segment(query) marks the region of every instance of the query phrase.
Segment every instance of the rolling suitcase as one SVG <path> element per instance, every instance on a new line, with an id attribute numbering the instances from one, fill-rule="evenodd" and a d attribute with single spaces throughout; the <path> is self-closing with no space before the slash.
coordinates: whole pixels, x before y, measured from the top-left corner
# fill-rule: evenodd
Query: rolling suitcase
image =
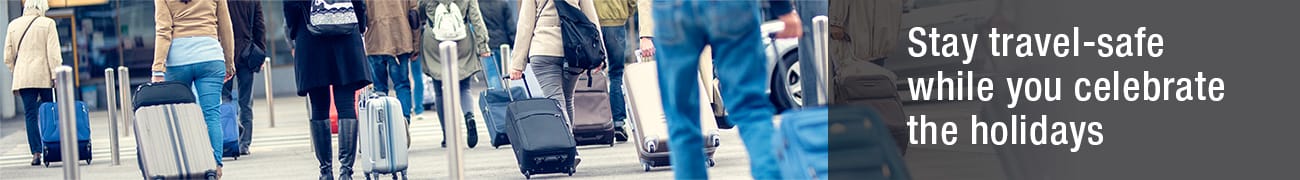
<path id="1" fill-rule="evenodd" d="M 898 109 L 882 108 L 878 106 L 857 106 L 837 104 L 837 107 L 813 106 L 790 110 L 782 114 L 780 122 L 774 142 L 783 179 L 829 179 L 833 173 L 837 179 L 847 178 L 880 179 L 911 179 L 902 158 L 900 149 L 896 147 L 893 135 L 879 112 L 897 110 L 901 115 L 901 104 Z M 814 64 L 820 72 L 811 75 L 828 78 L 829 69 L 826 51 L 827 21 L 825 15 L 813 18 L 815 43 L 813 47 L 816 54 Z M 894 94 L 892 79 L 886 73 L 862 77 L 887 77 L 867 79 L 884 79 L 884 81 L 874 81 L 866 86 L 860 86 L 837 81 L 838 89 L 857 86 L 867 94 Z M 855 154 L 851 156 L 840 156 L 833 167 L 829 157 L 831 153 L 844 154 Z M 818 92 L 820 100 L 832 99 L 838 95 Z M 818 81 L 818 90 L 826 90 L 828 86 L 826 81 Z"/>
<path id="2" fill-rule="evenodd" d="M 512 145 L 521 173 L 527 178 L 537 174 L 560 173 L 566 173 L 571 176 L 576 170 L 576 158 L 577 154 L 576 145 L 572 132 L 564 117 L 564 112 L 560 107 L 560 102 L 547 98 L 529 98 L 531 99 L 514 100 L 507 104 L 507 135 Z"/>
<path id="3" fill-rule="evenodd" d="M 507 79 L 510 77 L 504 77 L 499 74 L 493 75 L 492 71 L 488 71 L 489 87 L 485 91 L 481 92 L 478 105 L 483 113 L 483 118 L 487 126 L 491 145 L 495 148 L 511 143 L 506 132 L 508 119 L 507 106 L 512 99 L 524 99 L 530 96 L 523 87 L 511 87 Z M 494 72 L 505 72 L 506 63 L 501 63 L 505 61 L 485 61 L 484 67 L 496 67 L 498 71 Z M 508 44 L 500 46 L 501 58 L 508 58 L 511 49 Z"/>
<path id="4" fill-rule="evenodd" d="M 238 118 L 238 109 L 234 103 L 228 102 L 220 105 L 221 119 L 224 136 L 223 137 L 223 157 L 230 157 L 237 160 L 239 157 L 242 150 L 240 146 L 240 137 Z"/>
<path id="5" fill-rule="evenodd" d="M 636 146 L 638 157 L 644 170 L 648 172 L 651 168 L 671 165 L 669 160 L 670 148 L 668 144 L 668 129 L 666 116 L 664 111 L 658 83 L 625 83 L 624 86 L 626 98 L 629 104 L 628 109 L 633 141 Z M 717 165 L 712 156 L 720 144 L 721 139 L 718 134 L 717 125 L 713 115 L 711 106 L 704 102 L 708 102 L 705 96 L 700 96 L 701 100 L 700 126 L 705 140 L 705 152 L 708 157 L 707 163 L 711 166 Z M 644 62 L 643 57 L 637 56 L 637 62 L 625 66 L 625 74 L 635 74 L 635 76 L 624 76 L 626 82 L 658 82 L 656 62 Z M 705 88 L 699 88 L 701 95 L 704 95 Z M 634 54 L 640 54 L 639 50 Z"/>
<path id="6" fill-rule="evenodd" d="M 506 130 L 506 125 L 508 120 L 507 111 L 507 106 L 511 99 L 523 99 L 527 97 L 524 89 L 520 87 L 513 87 L 508 94 L 504 89 L 487 89 L 480 94 L 479 102 L 480 110 L 484 111 L 483 118 L 487 126 L 490 140 L 493 147 L 496 148 L 510 143 Z"/>
<path id="7" fill-rule="evenodd" d="M 358 155 L 362 169 L 367 178 L 372 177 L 377 179 L 380 174 L 393 174 L 395 180 L 399 174 L 405 179 L 408 167 L 408 160 L 407 121 L 402 113 L 400 101 L 394 97 L 377 95 L 368 91 L 362 95 L 370 94 L 370 96 L 358 102 L 359 111 L 360 115 L 358 121 L 360 125 L 358 137 Z"/>
<path id="8" fill-rule="evenodd" d="M 614 127 L 609 94 L 608 83 L 608 77 L 603 73 L 591 73 L 587 76 L 579 76 L 573 95 L 573 128 L 575 140 L 578 145 L 603 145 L 607 144 L 612 147 L 615 143 L 614 138 Z"/>
<path id="9" fill-rule="evenodd" d="M 211 144 L 201 108 L 196 102 L 192 92 L 187 85 L 173 82 L 159 82 L 146 84 L 139 87 L 133 100 L 136 119 L 133 124 L 135 133 L 139 166 L 145 179 L 216 179 L 217 162 L 214 158 Z"/>
<path id="10" fill-rule="evenodd" d="M 48 102 L 40 104 L 38 115 L 40 131 L 43 144 L 42 160 L 45 166 L 49 167 L 50 163 L 64 161 L 62 155 L 58 112 L 56 103 L 52 102 Z M 90 139 L 89 116 L 88 110 L 84 102 L 79 101 L 75 103 L 76 111 L 77 143 L 78 159 L 73 161 L 84 161 L 88 164 L 91 164 L 92 157 Z"/>

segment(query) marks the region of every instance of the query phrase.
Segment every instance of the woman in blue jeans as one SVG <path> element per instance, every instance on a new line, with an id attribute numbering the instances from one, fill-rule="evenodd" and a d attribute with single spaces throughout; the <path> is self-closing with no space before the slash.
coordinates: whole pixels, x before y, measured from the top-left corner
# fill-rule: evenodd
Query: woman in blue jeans
<path id="1" fill-rule="evenodd" d="M 216 161 L 218 165 L 217 174 L 221 176 L 223 135 L 219 112 L 220 97 L 224 81 L 229 80 L 234 71 L 233 34 L 226 1 L 216 0 L 155 0 L 155 11 L 156 33 L 154 61 L 152 67 L 154 82 L 169 81 L 190 84 L 196 93 L 198 103 L 201 107 Z"/>

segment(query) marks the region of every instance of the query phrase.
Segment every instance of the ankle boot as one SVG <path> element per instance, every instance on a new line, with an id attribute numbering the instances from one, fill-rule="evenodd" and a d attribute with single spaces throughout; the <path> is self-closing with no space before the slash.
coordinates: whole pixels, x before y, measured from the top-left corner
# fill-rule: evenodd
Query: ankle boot
<path id="1" fill-rule="evenodd" d="M 339 153 L 340 169 L 339 180 L 351 180 L 353 171 L 352 167 L 355 161 L 357 140 L 358 134 L 358 121 L 355 119 L 340 119 L 339 122 L 340 127 L 339 140 Z"/>
<path id="2" fill-rule="evenodd" d="M 472 113 L 467 112 L 464 116 L 465 116 L 465 122 L 467 133 L 467 143 L 469 148 L 473 148 L 476 147 L 478 140 L 477 127 Z"/>
<path id="3" fill-rule="evenodd" d="M 333 169 L 332 164 L 333 160 L 331 140 L 331 133 L 330 122 L 327 120 L 310 120 L 309 123 L 311 140 L 315 153 L 317 159 L 320 164 L 319 169 L 320 173 L 319 180 L 333 180 L 332 168 Z"/>
<path id="4" fill-rule="evenodd" d="M 446 140 L 448 137 L 446 131 L 447 133 L 447 128 L 445 125 L 445 117 L 441 111 L 437 112 L 437 113 L 440 125 L 441 126 L 439 126 L 442 131 L 442 137 L 443 139 L 440 144 L 442 148 L 446 148 Z"/>

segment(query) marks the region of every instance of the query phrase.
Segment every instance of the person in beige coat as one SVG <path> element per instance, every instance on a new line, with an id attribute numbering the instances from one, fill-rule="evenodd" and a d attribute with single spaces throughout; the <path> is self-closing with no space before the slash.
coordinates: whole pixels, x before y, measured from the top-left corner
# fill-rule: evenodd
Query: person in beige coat
<path id="1" fill-rule="evenodd" d="M 234 65 L 234 40 L 232 23 L 226 0 L 154 0 L 156 29 L 155 52 L 153 67 L 153 81 L 158 82 L 163 80 L 188 84 L 195 90 L 197 101 L 201 108 L 211 144 L 218 167 L 216 175 L 221 176 L 224 134 L 220 117 L 221 92 L 225 81 L 230 80 L 235 72 Z"/>
<path id="2" fill-rule="evenodd" d="M 33 155 L 32 166 L 40 164 L 42 144 L 38 124 L 38 108 L 41 103 L 53 102 L 52 87 L 53 69 L 62 65 L 63 62 L 59 45 L 59 37 L 54 20 L 44 15 L 49 8 L 45 0 L 28 0 L 23 9 L 23 16 L 17 18 L 9 23 L 5 40 L 4 59 L 5 64 L 13 73 L 13 91 L 21 96 L 26 120 L 26 130 L 29 149 Z"/>
<path id="3" fill-rule="evenodd" d="M 560 1 L 550 0 L 521 0 L 520 11 L 518 15 L 515 44 L 509 67 L 510 77 L 513 81 L 522 79 L 525 65 L 531 65 L 543 92 L 547 98 L 551 98 L 564 103 L 561 107 L 565 110 L 567 117 L 573 117 L 573 96 L 578 74 L 587 69 L 566 68 L 561 33 L 559 15 L 555 6 Z M 599 22 L 596 11 L 595 4 L 592 0 L 567 0 L 563 3 L 577 7 L 584 13 L 591 22 Z M 601 34 L 591 34 L 599 39 Z M 579 163 L 581 158 L 575 158 Z"/>

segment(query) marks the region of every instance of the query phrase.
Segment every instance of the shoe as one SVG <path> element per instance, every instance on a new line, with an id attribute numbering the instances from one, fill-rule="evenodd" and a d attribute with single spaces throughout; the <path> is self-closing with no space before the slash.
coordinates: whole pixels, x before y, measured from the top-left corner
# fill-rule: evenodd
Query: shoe
<path id="1" fill-rule="evenodd" d="M 575 155 L 574 163 L 574 167 L 576 167 L 580 164 L 581 160 L 581 157 Z"/>
<path id="2" fill-rule="evenodd" d="M 39 153 L 34 153 L 33 156 L 31 164 L 33 166 L 37 166 L 41 165 L 42 161 L 41 160 L 41 154 Z"/>
<path id="3" fill-rule="evenodd" d="M 613 129 L 615 129 L 614 137 L 616 141 L 621 142 L 626 142 L 627 140 L 627 135 L 624 129 L 620 126 L 617 126 Z"/>
<path id="4" fill-rule="evenodd" d="M 339 122 L 340 126 L 339 141 L 339 162 L 341 163 L 339 169 L 340 172 L 338 180 L 351 180 L 353 172 L 353 165 L 355 161 L 358 130 L 358 121 L 355 119 L 340 119 Z"/>
<path id="5" fill-rule="evenodd" d="M 476 147 L 478 140 L 478 133 L 476 124 L 472 113 L 465 113 L 465 118 L 467 130 L 467 141 L 468 147 L 472 149 L 472 148 Z"/>
<path id="6" fill-rule="evenodd" d="M 320 173 L 319 180 L 333 180 L 332 168 L 333 170 L 332 162 L 334 161 L 332 153 L 333 152 L 331 138 L 331 127 L 329 120 L 310 120 L 309 123 L 311 139 L 313 146 L 314 152 L 319 163 L 320 163 L 319 168 Z"/>
<path id="7" fill-rule="evenodd" d="M 251 154 L 251 153 L 247 151 L 244 151 L 240 152 L 241 157 L 242 156 L 246 156 Z"/>

